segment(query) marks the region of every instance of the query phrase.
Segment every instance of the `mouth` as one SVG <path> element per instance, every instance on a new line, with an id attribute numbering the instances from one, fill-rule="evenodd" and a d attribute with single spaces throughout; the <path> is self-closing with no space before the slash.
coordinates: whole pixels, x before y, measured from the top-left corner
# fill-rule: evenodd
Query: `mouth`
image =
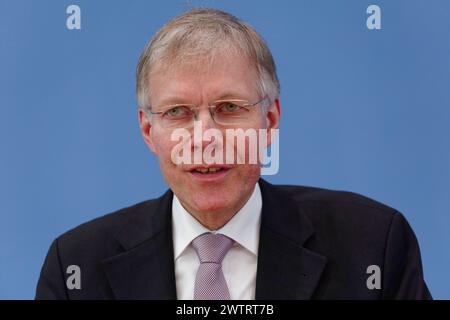
<path id="1" fill-rule="evenodd" d="M 196 168 L 191 171 L 192 172 L 203 174 L 210 174 L 223 171 L 223 170 L 227 170 L 229 169 L 221 168 Z"/>
<path id="2" fill-rule="evenodd" d="M 189 173 L 195 178 L 202 181 L 218 181 L 222 179 L 227 176 L 228 173 L 231 169 L 231 167 L 221 166 L 215 166 L 207 167 L 203 166 L 201 167 L 195 167 L 189 170 Z"/>

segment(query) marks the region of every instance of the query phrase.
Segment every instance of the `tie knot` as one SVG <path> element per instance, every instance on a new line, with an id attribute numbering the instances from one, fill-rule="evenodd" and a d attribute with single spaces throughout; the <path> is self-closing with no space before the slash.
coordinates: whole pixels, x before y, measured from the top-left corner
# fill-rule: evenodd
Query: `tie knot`
<path id="1" fill-rule="evenodd" d="M 233 240 L 222 234 L 204 233 L 193 240 L 192 244 L 197 253 L 198 256 L 201 263 L 207 263 L 207 262 L 220 264 L 229 250 L 233 244 Z"/>

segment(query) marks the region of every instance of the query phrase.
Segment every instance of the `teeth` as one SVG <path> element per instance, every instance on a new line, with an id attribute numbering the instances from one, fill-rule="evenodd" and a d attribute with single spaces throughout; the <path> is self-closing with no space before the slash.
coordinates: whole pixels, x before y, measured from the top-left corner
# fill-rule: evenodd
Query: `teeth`
<path id="1" fill-rule="evenodd" d="M 222 168 L 198 168 L 196 169 L 195 170 L 195 171 L 203 173 L 203 174 L 211 172 L 216 172 L 222 170 Z"/>

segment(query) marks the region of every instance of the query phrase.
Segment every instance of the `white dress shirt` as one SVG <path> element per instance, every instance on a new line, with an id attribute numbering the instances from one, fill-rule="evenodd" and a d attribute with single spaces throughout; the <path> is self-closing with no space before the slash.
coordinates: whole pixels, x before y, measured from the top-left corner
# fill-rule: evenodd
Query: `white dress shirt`
<path id="1" fill-rule="evenodd" d="M 225 257 L 222 263 L 222 268 L 228 287 L 231 299 L 238 299 L 251 300 L 255 299 L 256 276 L 262 201 L 260 189 L 257 183 L 251 196 L 247 202 L 233 217 L 228 223 L 218 230 L 213 231 L 206 228 L 184 209 L 175 194 L 172 203 L 172 220 L 177 300 L 193 299 L 196 274 L 200 263 L 197 255 L 191 243 L 196 237 L 206 232 L 218 233 L 223 234 L 234 240 L 234 244 Z"/>

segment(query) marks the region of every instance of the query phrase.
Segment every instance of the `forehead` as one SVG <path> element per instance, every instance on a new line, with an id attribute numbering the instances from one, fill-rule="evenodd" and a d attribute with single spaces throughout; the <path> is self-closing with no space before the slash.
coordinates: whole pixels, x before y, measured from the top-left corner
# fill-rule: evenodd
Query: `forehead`
<path id="1" fill-rule="evenodd" d="M 150 104 L 155 107 L 176 103 L 196 103 L 210 102 L 215 100 L 232 98 L 239 99 L 252 100 L 258 98 L 257 87 L 257 74 L 256 69 L 246 57 L 238 54 L 221 54 L 211 57 L 189 59 L 183 62 L 157 66 L 154 72 L 149 76 L 150 96 Z"/>

